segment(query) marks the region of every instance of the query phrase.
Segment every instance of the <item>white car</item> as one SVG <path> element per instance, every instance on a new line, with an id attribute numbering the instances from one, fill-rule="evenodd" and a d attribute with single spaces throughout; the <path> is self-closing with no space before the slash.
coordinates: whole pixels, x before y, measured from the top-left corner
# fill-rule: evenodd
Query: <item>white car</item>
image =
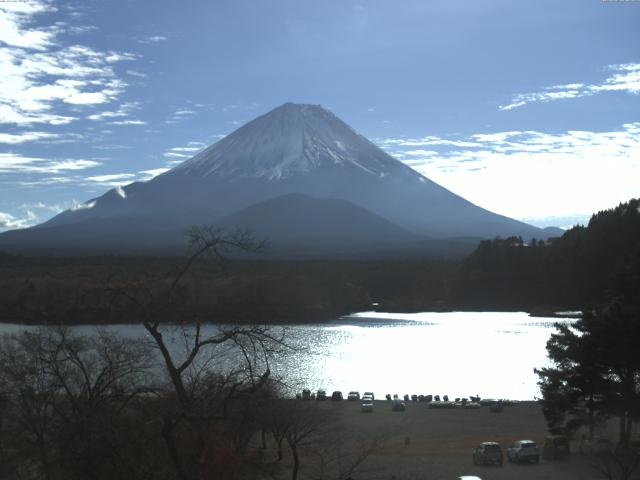
<path id="1" fill-rule="evenodd" d="M 369 402 L 363 402 L 361 408 L 361 413 L 372 413 L 374 405 L 373 404 L 370 400 Z"/>

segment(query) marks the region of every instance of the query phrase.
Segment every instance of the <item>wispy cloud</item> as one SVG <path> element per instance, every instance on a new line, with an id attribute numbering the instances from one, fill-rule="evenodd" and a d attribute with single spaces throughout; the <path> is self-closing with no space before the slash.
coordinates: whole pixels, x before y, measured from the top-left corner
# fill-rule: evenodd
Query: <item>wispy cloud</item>
<path id="1" fill-rule="evenodd" d="M 0 211 L 0 231 L 12 229 L 18 229 L 25 228 L 34 224 L 35 216 L 32 212 L 28 212 L 24 217 L 20 218 L 13 215 L 9 213 Z"/>
<path id="2" fill-rule="evenodd" d="M 188 146 L 173 147 L 166 151 L 163 155 L 166 158 L 187 159 L 192 157 L 198 152 L 204 148 L 205 144 L 198 142 L 189 142 Z"/>
<path id="3" fill-rule="evenodd" d="M 174 111 L 170 118 L 165 121 L 166 124 L 176 124 L 196 115 L 198 112 L 195 110 L 187 108 L 181 108 Z"/>
<path id="4" fill-rule="evenodd" d="M 135 59 L 135 55 L 125 52 L 103 51 L 81 45 L 70 45 L 63 42 L 61 34 L 65 32 L 65 24 L 33 27 L 34 21 L 43 13 L 57 10 L 53 5 L 42 0 L 34 0 L 29 2 L 0 2 L 0 40 L 8 46 L 0 50 L 0 123 L 20 125 L 28 125 L 37 123 L 56 125 L 69 123 L 78 118 L 71 107 L 85 107 L 110 103 L 119 97 L 127 87 L 127 83 L 117 77 L 112 64 Z"/>
<path id="5" fill-rule="evenodd" d="M 142 44 L 153 44 L 163 42 L 168 40 L 168 37 L 163 35 L 152 35 L 154 36 L 149 36 L 138 39 L 138 42 Z"/>
<path id="6" fill-rule="evenodd" d="M 25 156 L 19 154 L 9 153 L 0 153 L 0 173 L 30 173 L 53 174 L 69 171 L 82 170 L 99 166 L 101 163 L 95 160 L 73 159 L 48 159 Z"/>
<path id="7" fill-rule="evenodd" d="M 130 69 L 125 72 L 128 74 L 128 75 L 139 78 L 146 78 L 148 75 L 145 73 L 140 72 L 135 70 Z"/>
<path id="8" fill-rule="evenodd" d="M 52 215 L 57 214 L 73 206 L 76 202 L 75 201 L 52 204 L 48 204 L 41 201 L 30 203 L 24 203 L 13 207 L 10 212 L 4 211 L 0 211 L 0 231 L 13 229 L 26 228 L 41 223 L 51 217 Z"/>
<path id="9" fill-rule="evenodd" d="M 30 142 L 36 142 L 46 140 L 59 139 L 63 135 L 54 133 L 35 131 L 25 131 L 27 132 L 13 133 L 0 133 L 0 143 L 7 144 L 20 144 Z"/>
<path id="10" fill-rule="evenodd" d="M 162 168 L 151 169 L 138 172 L 144 176 L 142 179 L 144 181 L 148 181 L 157 176 L 170 170 L 170 168 L 166 167 L 160 167 Z"/>
<path id="11" fill-rule="evenodd" d="M 87 116 L 86 118 L 93 121 L 112 120 L 118 118 L 123 118 L 128 117 L 136 110 L 140 108 L 140 102 L 125 102 L 120 105 L 116 110 L 104 111 L 98 112 Z"/>
<path id="12" fill-rule="evenodd" d="M 640 123 L 629 123 L 614 131 L 569 131 L 558 133 L 549 133 L 541 131 L 516 131 L 481 133 L 462 138 L 443 138 L 441 143 L 436 137 L 427 137 L 432 148 L 426 149 L 415 148 L 415 142 L 411 139 L 378 139 L 376 143 L 405 163 L 431 179 L 485 208 L 517 218 L 529 217 L 532 211 L 540 212 L 540 216 L 568 216 L 596 211 L 640 195 L 640 186 L 637 180 L 640 176 Z"/>
<path id="13" fill-rule="evenodd" d="M 136 175 L 131 173 L 119 173 L 115 174 L 108 174 L 85 177 L 85 180 L 93 184 L 105 187 L 117 187 L 126 185 L 130 183 L 136 179 Z"/>
<path id="14" fill-rule="evenodd" d="M 34 210 L 43 210 L 49 212 L 59 213 L 68 208 L 68 206 L 64 204 L 47 204 L 43 202 L 37 202 L 33 203 L 27 203 L 19 205 L 19 209 L 27 211 L 29 210 L 33 211 Z"/>
<path id="15" fill-rule="evenodd" d="M 121 120 L 109 122 L 110 125 L 146 125 L 147 123 L 146 121 L 135 119 L 130 119 L 126 120 Z"/>
<path id="16" fill-rule="evenodd" d="M 640 64 L 636 63 L 627 63 L 629 64 L 609 65 L 606 70 L 612 73 L 600 83 L 593 84 L 577 83 L 558 85 L 543 88 L 542 91 L 515 95 L 509 104 L 499 106 L 499 110 L 508 111 L 523 106 L 530 103 L 541 102 L 547 102 L 564 99 L 569 99 L 590 96 L 604 92 L 624 92 L 634 94 L 640 94 Z"/>

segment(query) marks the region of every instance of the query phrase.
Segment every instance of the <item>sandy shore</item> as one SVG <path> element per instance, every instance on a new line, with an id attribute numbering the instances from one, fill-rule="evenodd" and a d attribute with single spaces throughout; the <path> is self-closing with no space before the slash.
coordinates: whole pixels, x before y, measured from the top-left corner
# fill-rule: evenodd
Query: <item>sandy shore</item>
<path id="1" fill-rule="evenodd" d="M 373 413 L 360 413 L 360 402 L 317 402 L 319 408 L 334 409 L 345 429 L 372 435 L 384 435 L 384 446 L 373 455 L 369 457 L 354 479 L 391 479 L 394 475 L 397 480 L 416 479 L 442 480 L 456 478 L 461 475 L 476 475 L 484 479 L 548 479 L 583 480 L 599 478 L 587 459 L 577 454 L 577 445 L 572 445 L 574 453 L 569 460 L 549 461 L 542 459 L 539 464 L 523 465 L 511 464 L 506 461 L 506 448 L 515 440 L 522 439 L 536 440 L 541 448 L 547 433 L 546 424 L 539 406 L 536 402 L 522 402 L 516 406 L 508 407 L 501 413 L 491 413 L 487 406 L 477 410 L 457 409 L 448 410 L 428 408 L 426 403 L 408 403 L 406 412 L 391 412 L 391 402 L 376 400 Z M 472 460 L 472 450 L 480 441 L 498 441 L 505 451 L 505 461 L 503 466 L 474 466 Z"/>

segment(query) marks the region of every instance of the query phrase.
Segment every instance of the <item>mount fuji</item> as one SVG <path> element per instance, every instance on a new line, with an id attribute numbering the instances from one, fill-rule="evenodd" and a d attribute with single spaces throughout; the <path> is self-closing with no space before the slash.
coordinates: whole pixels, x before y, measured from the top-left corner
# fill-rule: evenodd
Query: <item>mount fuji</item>
<path id="1" fill-rule="evenodd" d="M 257 236 L 263 235 L 275 245 L 325 245 L 336 251 L 385 245 L 389 248 L 453 238 L 486 238 L 515 235 L 542 238 L 557 234 L 488 211 L 445 189 L 386 153 L 326 109 L 316 105 L 287 103 L 251 121 L 183 163 L 147 182 L 137 182 L 113 189 L 73 210 L 68 210 L 37 226 L 0 234 L 0 248 L 7 250 L 36 250 L 115 253 L 120 252 L 183 249 L 185 229 L 193 225 L 208 224 L 252 229 Z"/>

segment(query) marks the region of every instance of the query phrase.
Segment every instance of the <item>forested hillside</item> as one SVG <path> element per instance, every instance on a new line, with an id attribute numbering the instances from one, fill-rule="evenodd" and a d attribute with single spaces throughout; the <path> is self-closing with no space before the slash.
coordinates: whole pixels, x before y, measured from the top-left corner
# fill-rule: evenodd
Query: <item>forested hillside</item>
<path id="1" fill-rule="evenodd" d="M 577 226 L 569 230 L 561 237 L 544 242 L 533 239 L 526 241 L 518 237 L 483 241 L 472 255 L 464 261 L 454 286 L 452 300 L 455 305 L 479 308 L 513 308 L 580 307 L 593 304 L 614 295 L 628 304 L 640 305 L 640 200 L 634 199 L 613 209 L 602 211 L 593 215 L 587 226 Z"/>

